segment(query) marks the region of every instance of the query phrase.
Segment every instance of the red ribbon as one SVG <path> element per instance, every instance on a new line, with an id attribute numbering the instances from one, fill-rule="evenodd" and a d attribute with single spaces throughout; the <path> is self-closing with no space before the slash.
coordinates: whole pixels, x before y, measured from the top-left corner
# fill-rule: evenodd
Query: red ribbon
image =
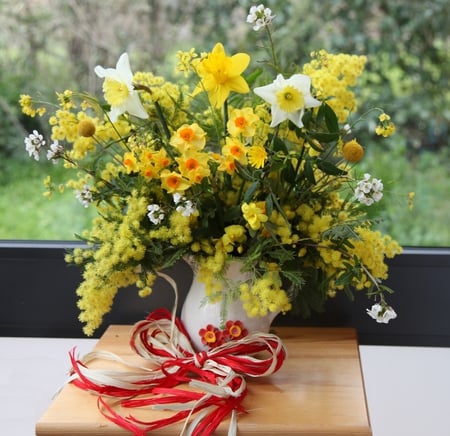
<path id="1" fill-rule="evenodd" d="M 80 360 L 75 357 L 75 349 L 70 352 L 72 367 L 71 382 L 78 387 L 98 395 L 98 406 L 102 414 L 113 422 L 136 435 L 143 436 L 149 432 L 184 420 L 183 433 L 195 435 L 211 435 L 222 421 L 231 414 L 231 434 L 236 432 L 236 412 L 246 413 L 242 403 L 247 393 L 247 385 L 244 376 L 259 377 L 269 375 L 277 371 L 282 365 L 286 356 L 286 351 L 281 341 L 275 334 L 253 333 L 241 339 L 223 344 L 209 351 L 195 352 L 185 328 L 177 317 L 172 319 L 171 313 L 165 309 L 159 309 L 149 315 L 146 319 L 135 324 L 130 339 L 130 346 L 138 355 L 157 366 L 152 369 L 131 365 L 112 353 L 97 351 L 90 353 Z M 148 408 L 174 411 L 171 416 L 162 419 L 150 421 L 142 420 L 132 415 L 123 416 L 107 401 L 107 397 L 116 397 L 123 408 Z M 130 369 L 117 371 L 90 368 L 88 362 L 99 358 L 105 360 L 119 361 Z"/>

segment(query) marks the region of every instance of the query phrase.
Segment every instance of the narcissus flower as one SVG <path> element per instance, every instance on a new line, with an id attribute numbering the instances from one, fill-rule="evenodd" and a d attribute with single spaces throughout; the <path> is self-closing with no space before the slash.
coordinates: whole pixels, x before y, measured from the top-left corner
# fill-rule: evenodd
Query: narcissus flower
<path id="1" fill-rule="evenodd" d="M 321 105 L 320 101 L 313 98 L 310 91 L 311 83 L 310 77 L 302 74 L 295 74 L 287 80 L 280 73 L 272 84 L 260 87 L 254 89 L 255 94 L 261 97 L 271 105 L 272 117 L 272 121 L 270 127 L 275 127 L 283 121 L 287 119 L 291 120 L 298 127 L 303 127 L 302 117 L 305 109 L 310 108 L 317 107 Z"/>
<path id="2" fill-rule="evenodd" d="M 268 221 L 268 218 L 263 208 L 262 208 L 257 204 L 252 202 L 251 204 L 244 203 L 241 207 L 244 219 L 246 220 L 252 230 L 256 230 L 260 229 L 263 224 Z"/>
<path id="3" fill-rule="evenodd" d="M 226 55 L 223 45 L 217 42 L 211 53 L 196 65 L 196 70 L 201 80 L 197 87 L 194 91 L 194 95 L 202 91 L 206 91 L 212 105 L 216 107 L 221 107 L 224 103 L 231 91 L 239 93 L 246 93 L 250 91 L 247 83 L 241 75 L 248 65 L 250 61 L 250 55 L 243 53 L 238 53 L 230 57 Z"/>
<path id="4" fill-rule="evenodd" d="M 103 88 L 105 99 L 111 107 L 110 117 L 112 122 L 115 122 L 119 116 L 126 112 L 139 118 L 146 119 L 148 115 L 140 100 L 137 92 L 132 85 L 133 77 L 127 53 L 123 53 L 120 57 L 115 68 L 105 68 L 101 66 L 95 66 L 95 72 L 99 78 L 104 78 Z"/>

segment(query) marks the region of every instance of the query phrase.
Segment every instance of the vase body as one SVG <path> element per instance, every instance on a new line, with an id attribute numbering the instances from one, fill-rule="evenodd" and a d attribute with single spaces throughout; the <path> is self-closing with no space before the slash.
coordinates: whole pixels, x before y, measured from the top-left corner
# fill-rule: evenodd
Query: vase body
<path id="1" fill-rule="evenodd" d="M 193 271 L 193 280 L 183 305 L 181 315 L 181 320 L 191 339 L 191 342 L 198 351 L 202 351 L 211 348 L 203 342 L 200 331 L 208 326 L 212 326 L 220 330 L 230 321 L 234 322 L 239 321 L 248 333 L 253 332 L 261 332 L 265 333 L 269 332 L 272 322 L 278 313 L 270 313 L 266 316 L 262 317 L 249 317 L 243 307 L 242 302 L 239 298 L 233 301 L 228 301 L 225 305 L 223 301 L 211 302 L 206 298 L 206 288 L 204 283 L 198 279 L 195 266 L 191 264 Z M 251 273 L 247 272 L 241 272 L 241 262 L 237 261 L 230 263 L 225 275 L 227 282 L 222 284 L 223 288 L 221 292 L 226 293 L 228 289 L 227 283 L 234 287 L 239 284 L 251 279 Z"/>

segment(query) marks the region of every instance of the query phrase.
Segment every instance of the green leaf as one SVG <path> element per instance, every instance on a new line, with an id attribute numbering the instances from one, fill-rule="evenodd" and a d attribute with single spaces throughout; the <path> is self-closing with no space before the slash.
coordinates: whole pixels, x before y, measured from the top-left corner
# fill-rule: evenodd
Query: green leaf
<path id="1" fill-rule="evenodd" d="M 239 206 L 235 206 L 226 209 L 224 215 L 224 221 L 227 222 L 231 222 L 237 220 L 241 215 L 241 210 Z"/>
<path id="2" fill-rule="evenodd" d="M 284 141 L 282 140 L 277 136 L 270 135 L 269 138 L 269 143 L 272 143 L 274 152 L 275 151 L 281 151 L 288 155 L 289 151 Z"/>
<path id="3" fill-rule="evenodd" d="M 339 131 L 339 126 L 338 119 L 334 111 L 328 104 L 324 102 L 320 107 L 318 117 L 323 117 L 325 121 L 328 131 L 334 133 L 338 133 Z"/>
<path id="4" fill-rule="evenodd" d="M 314 175 L 314 171 L 312 166 L 311 159 L 307 156 L 305 159 L 304 172 L 306 179 L 312 184 L 316 184 L 315 176 Z"/>
<path id="5" fill-rule="evenodd" d="M 247 81 L 249 85 L 253 85 L 258 78 L 259 77 L 260 77 L 263 72 L 263 70 L 260 66 L 259 68 L 256 68 L 253 72 L 246 76 L 246 81 Z"/>
<path id="6" fill-rule="evenodd" d="M 269 218 L 271 216 L 273 209 L 273 193 L 270 193 L 266 198 L 265 204 L 266 214 Z"/>
<path id="7" fill-rule="evenodd" d="M 248 203 L 252 198 L 258 188 L 259 184 L 260 184 L 259 181 L 255 181 L 251 183 L 249 187 L 245 193 L 243 197 L 243 201 L 244 203 Z"/>
<path id="8" fill-rule="evenodd" d="M 334 175 L 339 176 L 347 174 L 347 171 L 341 169 L 335 166 L 335 165 L 328 161 L 320 159 L 317 160 L 317 165 L 319 169 L 320 169 L 324 172 L 329 175 Z"/>
<path id="9" fill-rule="evenodd" d="M 328 143 L 336 141 L 339 139 L 339 132 L 335 133 L 327 132 L 311 132 L 311 131 L 307 133 L 311 138 L 315 139 L 321 142 Z"/>
<path id="10" fill-rule="evenodd" d="M 297 287 L 301 288 L 305 283 L 305 280 L 301 271 L 297 270 L 288 270 L 282 269 L 281 273 L 284 277 Z"/>
<path id="11" fill-rule="evenodd" d="M 286 162 L 286 164 L 283 169 L 281 174 L 285 181 L 289 183 L 290 184 L 294 184 L 296 180 L 296 173 L 293 166 L 291 162 L 289 161 L 290 162 Z"/>
<path id="12" fill-rule="evenodd" d="M 239 162 L 240 161 L 235 160 L 236 170 L 239 175 L 245 180 L 251 181 L 253 178 L 251 172 L 243 165 Z"/>

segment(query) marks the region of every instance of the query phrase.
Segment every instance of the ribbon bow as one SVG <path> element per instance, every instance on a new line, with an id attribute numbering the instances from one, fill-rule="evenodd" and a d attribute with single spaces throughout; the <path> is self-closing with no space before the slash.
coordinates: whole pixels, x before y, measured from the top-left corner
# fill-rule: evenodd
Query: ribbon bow
<path id="1" fill-rule="evenodd" d="M 132 364 L 107 351 L 94 351 L 79 359 L 75 358 L 75 349 L 70 352 L 72 367 L 70 382 L 82 389 L 98 395 L 98 407 L 102 414 L 111 421 L 139 436 L 177 422 L 185 421 L 181 433 L 195 436 L 212 434 L 224 418 L 231 415 L 229 435 L 237 434 L 237 412 L 246 413 L 242 403 L 247 393 L 246 376 L 255 377 L 267 376 L 277 371 L 282 365 L 286 356 L 286 351 L 280 339 L 274 334 L 252 333 L 238 340 L 225 343 L 209 351 L 196 352 L 184 327 L 178 318 L 172 318 L 171 313 L 165 309 L 159 309 L 149 315 L 146 319 L 135 324 L 130 339 L 130 345 L 136 354 L 155 366 L 154 368 Z M 169 410 L 174 413 L 166 418 L 146 422 L 131 415 L 123 416 L 107 401 L 107 397 L 118 398 L 120 406 L 127 408 L 149 407 L 153 409 Z M 93 369 L 87 364 L 96 359 L 115 361 L 124 365 L 129 369 L 119 370 Z"/>

